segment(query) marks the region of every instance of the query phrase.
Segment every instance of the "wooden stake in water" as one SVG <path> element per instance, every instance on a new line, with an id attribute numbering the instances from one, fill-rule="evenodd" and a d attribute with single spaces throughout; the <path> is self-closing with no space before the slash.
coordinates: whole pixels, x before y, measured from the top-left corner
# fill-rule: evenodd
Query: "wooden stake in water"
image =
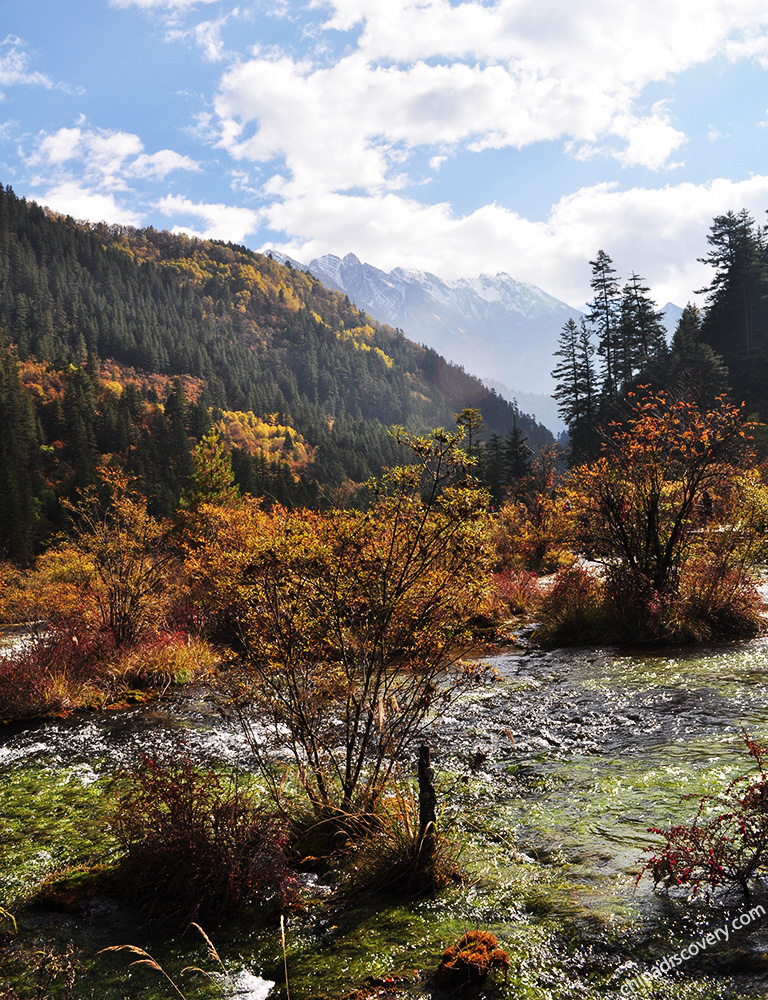
<path id="1" fill-rule="evenodd" d="M 281 933 L 284 962 L 284 968 L 286 991 L 286 996 L 287 1000 L 290 1000 L 290 996 L 288 982 L 288 973 L 287 964 L 286 943 L 284 917 L 281 913 Z"/>

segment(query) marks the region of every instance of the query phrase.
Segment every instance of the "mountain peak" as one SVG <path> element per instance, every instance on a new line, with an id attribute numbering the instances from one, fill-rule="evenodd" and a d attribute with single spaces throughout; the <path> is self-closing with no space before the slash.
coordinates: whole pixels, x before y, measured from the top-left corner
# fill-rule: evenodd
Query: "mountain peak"
<path id="1" fill-rule="evenodd" d="M 351 251 L 342 257 L 328 253 L 309 262 L 308 269 L 326 285 L 346 293 L 353 302 L 376 319 L 403 330 L 407 336 L 434 349 L 479 378 L 493 377 L 524 390 L 549 394 L 553 388 L 550 372 L 560 330 L 567 319 L 581 313 L 536 286 L 502 271 L 446 280 L 430 272 L 414 268 L 397 267 L 387 272 L 363 262 Z M 290 259 L 272 250 L 277 260 Z M 305 267 L 292 260 L 292 266 Z"/>
<path id="2" fill-rule="evenodd" d="M 444 279 L 428 271 L 399 266 L 387 272 L 363 262 L 353 253 L 347 253 L 342 259 L 330 253 L 309 262 L 309 270 L 324 282 L 348 294 L 350 299 L 376 319 L 402 329 L 407 336 L 431 347 L 479 377 L 492 376 L 533 391 L 549 393 L 553 388 L 550 374 L 552 358 L 563 323 L 578 312 L 536 286 L 503 272 L 483 273 L 473 278 Z"/>

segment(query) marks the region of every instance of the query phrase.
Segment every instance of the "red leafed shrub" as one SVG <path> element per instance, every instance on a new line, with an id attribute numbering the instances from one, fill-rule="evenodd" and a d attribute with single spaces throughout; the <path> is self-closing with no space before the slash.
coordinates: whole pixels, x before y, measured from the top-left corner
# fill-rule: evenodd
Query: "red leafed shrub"
<path id="1" fill-rule="evenodd" d="M 278 821 L 260 808 L 234 775 L 224 775 L 197 767 L 181 745 L 170 752 L 146 754 L 122 776 L 129 784 L 118 798 L 113 827 L 124 853 L 120 869 L 129 896 L 137 903 L 146 919 L 155 922 L 186 922 L 200 918 L 219 918 L 245 904 L 266 905 L 285 904 L 294 896 L 296 884 L 286 859 L 286 836 Z"/>
<path id="2" fill-rule="evenodd" d="M 667 890 L 678 885 L 696 895 L 704 885 L 708 893 L 721 887 L 738 887 L 749 895 L 749 881 L 768 868 L 768 748 L 758 745 L 746 734 L 744 738 L 749 754 L 757 766 L 757 772 L 735 778 L 720 795 L 703 797 L 692 825 L 675 826 L 665 830 L 654 828 L 647 830 L 665 839 L 662 848 L 646 847 L 645 851 L 651 855 L 642 868 L 638 880 L 647 872 L 653 880 L 655 887 Z"/>
<path id="3" fill-rule="evenodd" d="M 540 593 L 536 574 L 527 570 L 516 568 L 510 568 L 493 575 L 493 584 L 499 598 L 506 603 L 512 613 L 523 613 L 531 610 L 538 599 Z"/>
<path id="4" fill-rule="evenodd" d="M 551 589 L 544 594 L 537 609 L 537 615 L 542 623 L 535 633 L 537 639 L 548 644 L 568 644 L 592 640 L 604 630 L 603 583 L 592 574 L 578 565 L 557 572 Z"/>
<path id="5" fill-rule="evenodd" d="M 53 631 L 34 638 L 21 650 L 0 659 L 0 720 L 12 720 L 67 713 L 74 708 L 102 703 L 107 689 L 104 666 L 105 649 L 84 630 L 70 630 L 66 632 Z"/>

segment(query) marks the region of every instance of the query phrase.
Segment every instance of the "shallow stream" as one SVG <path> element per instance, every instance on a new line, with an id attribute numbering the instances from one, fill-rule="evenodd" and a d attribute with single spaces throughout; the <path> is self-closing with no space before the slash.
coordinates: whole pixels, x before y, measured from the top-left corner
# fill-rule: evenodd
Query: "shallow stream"
<path id="1" fill-rule="evenodd" d="M 757 641 L 669 655 L 594 649 L 546 653 L 517 650 L 492 657 L 501 681 L 462 698 L 434 730 L 432 742 L 440 778 L 443 829 L 453 829 L 465 843 L 462 864 L 471 877 L 436 898 L 407 903 L 363 898 L 341 907 L 331 900 L 322 879 L 307 884 L 320 903 L 287 920 L 288 967 L 292 998 L 340 997 L 374 977 L 402 973 L 406 983 L 381 987 L 376 996 L 443 997 L 428 981 L 444 949 L 466 930 L 478 928 L 494 933 L 511 958 L 510 976 L 487 989 L 488 995 L 553 1000 L 578 992 L 582 998 L 633 996 L 695 998 L 768 997 L 768 899 L 732 899 L 713 907 L 655 896 L 647 879 L 635 884 L 643 846 L 653 841 L 646 828 L 692 819 L 697 802 L 681 801 L 681 794 L 718 792 L 736 775 L 752 769 L 740 733 L 768 743 L 768 641 Z M 0 861 L 4 875 L 0 906 L 19 914 L 18 938 L 73 940 L 89 966 L 74 996 L 150 998 L 172 995 L 156 971 L 130 967 L 125 953 L 94 957 L 101 947 L 129 943 L 147 948 L 174 977 L 184 965 L 210 965 L 201 942 L 190 935 L 170 941 L 147 938 L 128 909 L 105 897 L 69 913 L 21 906 L 48 872 L 113 850 L 102 788 L 114 770 L 150 740 L 162 740 L 181 729 L 200 758 L 250 766 L 241 734 L 225 725 L 204 693 L 189 691 L 174 700 L 112 714 L 94 714 L 0 731 Z M 207 928 L 238 985 L 225 987 L 227 994 L 258 1000 L 285 996 L 279 928 L 265 928 L 247 916 L 220 928 Z M 762 903 L 767 913 L 690 960 L 644 993 L 637 978 L 655 963 Z M 221 995 L 188 979 L 186 996 Z"/>

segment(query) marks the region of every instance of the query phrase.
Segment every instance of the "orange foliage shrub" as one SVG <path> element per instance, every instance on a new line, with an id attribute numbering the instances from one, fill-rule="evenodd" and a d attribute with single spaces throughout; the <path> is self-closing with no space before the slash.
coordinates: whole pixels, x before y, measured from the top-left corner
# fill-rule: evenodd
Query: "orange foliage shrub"
<path id="1" fill-rule="evenodd" d="M 497 938 L 487 931 L 469 931 L 463 935 L 456 944 L 445 950 L 434 977 L 436 985 L 445 988 L 484 983 L 489 973 L 503 970 L 505 977 L 509 970 L 509 955 L 499 948 Z"/>

